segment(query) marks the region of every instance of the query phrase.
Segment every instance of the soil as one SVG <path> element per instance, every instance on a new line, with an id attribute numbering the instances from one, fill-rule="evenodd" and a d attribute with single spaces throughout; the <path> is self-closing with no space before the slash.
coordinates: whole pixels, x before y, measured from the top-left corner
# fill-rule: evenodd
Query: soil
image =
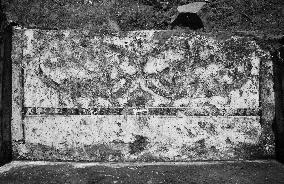
<path id="1" fill-rule="evenodd" d="M 103 163 L 91 166 L 79 167 L 73 167 L 77 165 L 69 163 L 38 165 L 25 164 L 11 169 L 1 174 L 0 171 L 0 184 L 39 184 L 43 183 L 56 184 L 66 183 L 75 184 L 88 184 L 111 183 L 134 183 L 138 184 L 167 183 L 203 184 L 218 184 L 222 183 L 227 184 L 262 184 L 266 183 L 273 184 L 277 184 L 284 183 L 284 166 L 274 161 L 257 161 L 247 162 L 198 162 L 189 164 L 175 163 L 166 163 L 140 164 L 103 164 Z"/>

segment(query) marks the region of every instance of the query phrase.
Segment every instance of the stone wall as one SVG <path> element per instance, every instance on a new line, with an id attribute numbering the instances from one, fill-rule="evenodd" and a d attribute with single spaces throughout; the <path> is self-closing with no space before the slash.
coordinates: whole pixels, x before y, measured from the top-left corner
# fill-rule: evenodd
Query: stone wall
<path id="1" fill-rule="evenodd" d="M 30 29 L 14 30 L 13 45 L 13 113 L 12 128 L 14 157 L 18 159 L 54 160 L 120 161 L 171 161 L 249 159 L 268 157 L 274 155 L 274 138 L 272 132 L 272 126 L 274 115 L 273 67 L 269 53 L 261 48 L 253 38 L 221 33 L 217 34 L 189 33 L 182 31 L 145 31 L 123 32 L 107 36 L 97 35 L 90 31 L 70 30 L 53 31 Z"/>

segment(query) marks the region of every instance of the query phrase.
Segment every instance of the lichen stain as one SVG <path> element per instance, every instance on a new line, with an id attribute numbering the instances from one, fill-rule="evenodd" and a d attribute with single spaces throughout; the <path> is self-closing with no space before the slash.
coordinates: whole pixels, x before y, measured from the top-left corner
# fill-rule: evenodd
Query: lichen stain
<path id="1" fill-rule="evenodd" d="M 135 141 L 129 144 L 130 151 L 128 152 L 131 154 L 136 154 L 141 152 L 146 149 L 146 145 L 147 146 L 149 142 L 147 137 L 139 135 L 135 135 Z"/>
<path id="2" fill-rule="evenodd" d="M 103 144 L 99 144 L 95 145 L 88 146 L 85 148 L 86 152 L 91 156 L 89 157 L 95 158 L 100 161 L 106 160 L 111 161 L 120 161 L 123 156 L 120 150 L 116 150 L 111 148 L 110 146 Z"/>

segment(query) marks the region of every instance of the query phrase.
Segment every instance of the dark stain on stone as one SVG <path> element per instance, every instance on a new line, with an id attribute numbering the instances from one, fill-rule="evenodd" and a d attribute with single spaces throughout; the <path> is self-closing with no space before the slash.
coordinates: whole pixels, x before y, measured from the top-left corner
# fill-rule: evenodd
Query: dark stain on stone
<path id="1" fill-rule="evenodd" d="M 80 44 L 82 47 L 87 47 L 88 45 L 88 41 L 86 40 L 82 40 Z"/>
<path id="2" fill-rule="evenodd" d="M 212 133 L 216 133 L 215 128 L 213 124 L 210 124 L 208 128 L 208 131 Z"/>
<path id="3" fill-rule="evenodd" d="M 103 144 L 97 144 L 99 145 L 94 145 L 86 147 L 85 149 L 87 153 L 88 153 L 90 157 L 96 158 L 96 160 L 101 161 L 108 161 L 110 157 L 111 158 L 114 158 L 112 159 L 118 161 L 122 158 L 122 154 L 119 150 L 115 150 L 110 147 L 110 146 Z"/>
<path id="4" fill-rule="evenodd" d="M 137 42 L 138 47 L 141 48 L 142 48 L 142 43 L 141 39 L 138 39 Z"/>
<path id="5" fill-rule="evenodd" d="M 238 158 L 242 158 L 247 159 L 251 158 L 258 159 L 268 159 L 265 157 L 270 157 L 271 160 L 271 156 L 267 156 L 263 154 L 265 148 L 262 147 L 258 145 L 242 144 L 240 143 L 235 149 L 234 147 L 234 152 L 235 152 Z"/>
<path id="6" fill-rule="evenodd" d="M 210 150 L 214 152 L 218 152 L 218 149 L 214 146 L 212 146 L 211 145 Z"/>
<path id="7" fill-rule="evenodd" d="M 87 124 L 86 120 L 82 119 L 80 122 L 80 125 L 87 125 Z"/>
<path id="8" fill-rule="evenodd" d="M 206 127 L 206 123 L 204 122 L 198 122 L 198 124 L 201 128 L 205 128 Z"/>
<path id="9" fill-rule="evenodd" d="M 120 47 L 114 44 L 108 44 L 109 49 L 110 49 L 115 52 L 120 53 L 122 52 L 120 51 L 122 51 Z"/>
<path id="10" fill-rule="evenodd" d="M 144 97 L 140 96 L 138 96 L 135 100 L 135 102 L 134 102 L 136 106 L 145 106 L 146 100 Z"/>
<path id="11" fill-rule="evenodd" d="M 240 96 L 244 95 L 243 94 L 243 90 L 241 88 L 239 91 Z"/>
<path id="12" fill-rule="evenodd" d="M 246 62 L 246 71 L 248 71 L 250 73 L 253 67 L 251 63 L 252 62 Z"/>
<path id="13" fill-rule="evenodd" d="M 213 96 L 213 94 L 210 90 L 206 90 L 205 92 L 205 96 L 209 98 Z"/>
<path id="14" fill-rule="evenodd" d="M 117 137 L 118 136 L 121 136 L 121 133 L 123 133 L 123 131 L 121 127 L 118 132 L 116 132 Z"/>
<path id="15" fill-rule="evenodd" d="M 135 140 L 134 142 L 129 144 L 130 152 L 128 153 L 133 154 L 138 153 L 143 151 L 149 142 L 148 143 L 148 138 L 140 135 L 135 135 Z"/>
<path id="16" fill-rule="evenodd" d="M 129 94 L 129 99 L 127 105 L 127 106 L 132 107 L 145 107 L 145 106 L 147 102 L 151 97 L 151 95 L 147 92 L 145 92 L 140 89 L 138 90 L 136 90 L 136 91 Z"/>
<path id="17" fill-rule="evenodd" d="M 60 41 L 64 39 L 64 34 L 61 32 L 57 32 L 55 35 L 56 38 L 60 40 Z"/>
<path id="18" fill-rule="evenodd" d="M 191 131 L 189 128 L 185 127 L 184 127 L 186 130 L 188 134 L 188 136 L 193 137 L 195 136 Z"/>
<path id="19" fill-rule="evenodd" d="M 196 142 L 197 143 L 199 144 L 201 148 L 205 148 L 205 139 L 202 139 Z"/>
<path id="20" fill-rule="evenodd" d="M 232 143 L 229 137 L 227 137 L 225 141 L 226 141 L 227 144 L 231 144 Z"/>
<path id="21" fill-rule="evenodd" d="M 232 124 L 228 124 L 224 127 L 227 129 L 233 129 L 234 127 Z"/>

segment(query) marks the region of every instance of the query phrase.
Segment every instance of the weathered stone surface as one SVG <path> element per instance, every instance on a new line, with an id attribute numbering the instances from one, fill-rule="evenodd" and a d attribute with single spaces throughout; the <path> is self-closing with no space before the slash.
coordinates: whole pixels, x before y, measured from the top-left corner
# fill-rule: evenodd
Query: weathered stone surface
<path id="1" fill-rule="evenodd" d="M 23 88 L 23 71 L 22 64 L 23 54 L 22 56 L 23 47 L 22 49 L 23 43 L 23 39 L 22 32 L 14 32 L 13 40 L 12 59 L 12 102 L 13 100 L 12 107 L 12 112 L 11 127 L 13 134 L 12 139 L 15 141 L 23 140 L 24 139 L 23 134 L 23 127 L 21 122 L 23 111 L 23 95 L 24 97 Z"/>
<path id="2" fill-rule="evenodd" d="M 191 160 L 256 158 L 273 155 L 272 115 L 274 111 L 272 93 L 266 97 L 266 93 L 273 83 L 271 79 L 260 76 L 263 66 L 272 66 L 269 54 L 261 49 L 251 38 L 231 35 L 202 34 L 168 31 L 146 31 L 126 32 L 111 36 L 102 36 L 76 30 L 49 31 L 29 29 L 25 30 L 16 30 L 14 40 L 22 40 L 22 53 L 14 53 L 15 58 L 22 58 L 23 75 L 17 70 L 15 75 L 23 76 L 23 98 L 13 98 L 16 104 L 23 103 L 18 109 L 24 116 L 13 123 L 15 135 L 23 135 L 23 142 L 17 142 L 19 138 L 14 138 L 14 154 L 17 158 L 63 160 L 115 160 L 177 160 L 182 161 Z M 268 72 L 272 72 L 272 68 L 268 67 Z M 21 124 L 24 130 L 20 132 Z"/>
<path id="3" fill-rule="evenodd" d="M 140 106 L 166 106 L 179 107 L 184 106 L 194 108 L 202 107 L 231 108 L 259 108 L 259 83 L 258 79 L 260 59 L 256 51 L 257 47 L 252 41 L 247 41 L 246 45 L 240 48 L 240 43 L 246 41 L 244 38 L 235 38 L 222 42 L 199 35 L 175 35 L 164 32 L 147 31 L 143 32 L 133 32 L 125 36 L 99 37 L 89 38 L 85 35 L 71 31 L 48 31 L 26 30 L 24 34 L 25 40 L 25 47 L 23 51 L 25 76 L 24 89 L 24 107 L 79 107 L 86 108 L 94 106 L 105 107 Z"/>
<path id="4" fill-rule="evenodd" d="M 251 117 L 213 117 L 208 116 L 174 117 L 164 116 L 162 117 L 154 116 L 70 116 L 39 116 L 35 117 L 26 117 L 24 121 L 25 126 L 26 144 L 21 144 L 17 146 L 17 154 L 20 158 L 58 160 L 56 159 L 68 160 L 72 159 L 79 160 L 111 161 L 142 160 L 148 161 L 153 160 L 181 161 L 188 160 L 219 160 L 247 158 L 251 156 L 245 151 L 252 151 L 253 154 L 258 155 L 258 150 L 253 150 L 261 135 L 262 129 L 257 116 Z M 248 150 L 243 149 L 243 145 L 248 145 Z"/>
<path id="5" fill-rule="evenodd" d="M 272 126 L 275 122 L 275 100 L 276 102 L 274 87 L 275 87 L 274 82 L 273 63 L 270 57 L 268 51 L 267 53 L 263 58 L 261 62 L 260 79 L 260 97 L 262 113 L 261 120 L 261 124 L 263 128 L 263 139 L 260 140 L 260 144 L 262 144 L 264 149 L 265 153 L 270 154 L 273 149 L 274 149 L 275 143 L 274 136 L 267 136 L 271 134 L 267 132 L 272 130 Z"/>

